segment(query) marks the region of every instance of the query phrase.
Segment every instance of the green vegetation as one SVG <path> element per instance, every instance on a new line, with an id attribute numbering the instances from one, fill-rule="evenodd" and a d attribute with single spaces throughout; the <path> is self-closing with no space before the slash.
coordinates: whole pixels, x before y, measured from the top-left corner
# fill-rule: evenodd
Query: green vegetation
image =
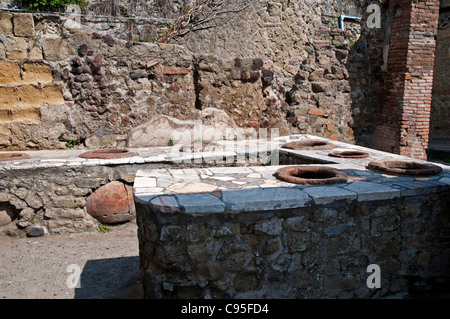
<path id="1" fill-rule="evenodd" d="M 78 138 L 77 140 L 76 138 L 71 140 L 70 140 L 66 142 L 65 146 L 68 148 L 71 148 L 78 144 L 79 144 Z"/>
<path id="2" fill-rule="evenodd" d="M 110 231 L 111 229 L 111 228 L 105 225 L 100 222 L 98 222 L 97 231 L 105 233 L 106 232 Z"/>
<path id="3" fill-rule="evenodd" d="M 62 9 L 71 4 L 75 4 L 81 7 L 86 7 L 90 1 L 87 0 L 23 0 L 19 3 L 25 7 L 28 11 L 58 11 Z"/>

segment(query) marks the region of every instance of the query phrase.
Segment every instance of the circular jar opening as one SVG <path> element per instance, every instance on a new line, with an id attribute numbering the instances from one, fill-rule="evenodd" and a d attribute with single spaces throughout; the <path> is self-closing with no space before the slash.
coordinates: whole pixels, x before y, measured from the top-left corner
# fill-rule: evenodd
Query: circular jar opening
<path id="1" fill-rule="evenodd" d="M 297 150 L 321 150 L 332 149 L 336 146 L 332 144 L 325 141 L 317 140 L 308 140 L 306 141 L 296 141 L 287 143 L 282 146 L 282 148 Z"/>
<path id="2" fill-rule="evenodd" d="M 79 157 L 86 158 L 91 159 L 89 158 L 106 159 L 113 159 L 129 157 L 137 155 L 137 154 L 126 149 L 116 149 L 113 148 L 109 149 L 102 149 L 91 151 L 86 152 L 79 155 Z"/>
<path id="3" fill-rule="evenodd" d="M 3 153 L 1 154 L 0 155 L 0 161 L 9 161 L 20 160 L 29 158 L 31 157 L 27 154 L 23 153 Z"/>
<path id="4" fill-rule="evenodd" d="M 388 160 L 384 161 L 373 161 L 368 164 L 368 168 L 379 172 L 400 175 L 408 175 L 423 176 L 434 175 L 438 174 L 443 170 L 439 166 L 428 163 L 417 162 L 413 161 L 401 160 Z"/>
<path id="5" fill-rule="evenodd" d="M 333 157 L 348 158 L 365 158 L 369 156 L 369 154 L 365 152 L 359 151 L 353 151 L 354 150 L 350 151 L 334 152 L 328 154 L 328 155 Z"/>
<path id="6" fill-rule="evenodd" d="M 291 166 L 278 169 L 274 174 L 275 177 L 280 180 L 291 183 L 305 185 L 322 185 L 333 184 L 346 183 L 348 178 L 346 173 L 337 169 L 329 167 L 319 166 Z"/>

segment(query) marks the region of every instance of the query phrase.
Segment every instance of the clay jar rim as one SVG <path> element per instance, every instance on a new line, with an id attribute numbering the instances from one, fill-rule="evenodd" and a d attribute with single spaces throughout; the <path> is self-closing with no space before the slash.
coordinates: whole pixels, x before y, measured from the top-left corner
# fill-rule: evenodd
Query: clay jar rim
<path id="1" fill-rule="evenodd" d="M 31 157 L 27 154 L 23 153 L 1 153 L 0 156 L 0 161 L 9 161 L 20 160 L 29 158 Z"/>
<path id="2" fill-rule="evenodd" d="M 109 148 L 105 149 L 100 149 L 86 152 L 79 155 L 79 157 L 90 159 L 90 158 L 103 159 L 114 159 L 130 157 L 137 155 L 137 153 L 131 152 L 130 151 L 126 149 L 114 148 Z"/>
<path id="3" fill-rule="evenodd" d="M 333 157 L 348 158 L 365 158 L 369 156 L 369 154 L 365 152 L 353 150 L 350 151 L 334 152 L 328 154 L 328 155 Z"/>
<path id="4" fill-rule="evenodd" d="M 441 167 L 433 164 L 414 161 L 402 160 L 386 160 L 382 161 L 374 161 L 369 163 L 367 167 L 371 169 L 379 172 L 392 174 L 397 175 L 408 175 L 419 176 L 436 175 L 443 171 Z"/>
<path id="5" fill-rule="evenodd" d="M 334 168 L 323 166 L 289 166 L 278 169 L 274 174 L 275 177 L 280 180 L 291 183 L 303 185 L 322 185 L 335 184 L 346 183 L 348 178 L 347 174 L 340 170 Z"/>
<path id="6" fill-rule="evenodd" d="M 324 141 L 320 140 L 307 140 L 303 141 L 296 141 L 287 143 L 280 147 L 283 148 L 295 150 L 327 150 L 332 149 L 336 147 L 334 144 Z"/>

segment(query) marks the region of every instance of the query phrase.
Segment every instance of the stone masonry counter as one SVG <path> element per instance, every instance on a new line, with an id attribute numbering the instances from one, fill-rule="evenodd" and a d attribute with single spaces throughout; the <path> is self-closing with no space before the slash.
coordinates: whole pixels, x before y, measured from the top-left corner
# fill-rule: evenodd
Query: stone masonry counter
<path id="1" fill-rule="evenodd" d="M 331 141 L 338 147 L 334 150 L 358 149 L 369 153 L 369 158 L 353 159 L 336 159 L 336 163 L 327 165 L 343 171 L 349 176 L 346 183 L 323 186 L 297 185 L 278 180 L 273 174 L 284 165 L 263 166 L 141 170 L 137 172 L 134 187 L 140 251 L 140 260 L 146 298 L 388 298 L 415 297 L 418 293 L 431 290 L 448 281 L 450 249 L 450 222 L 448 215 L 450 188 L 450 169 L 444 165 L 441 174 L 425 177 L 395 176 L 370 171 L 366 167 L 370 160 L 401 157 Z M 369 275 L 366 268 L 373 263 L 379 265 L 381 270 L 381 288 L 368 288 L 366 281 Z M 327 156 L 329 150 L 321 150 L 305 156 Z"/>

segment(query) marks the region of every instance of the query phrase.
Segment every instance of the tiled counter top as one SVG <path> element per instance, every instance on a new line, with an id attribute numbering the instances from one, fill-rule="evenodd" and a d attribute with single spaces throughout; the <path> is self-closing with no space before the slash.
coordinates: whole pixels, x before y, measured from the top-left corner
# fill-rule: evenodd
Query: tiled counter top
<path id="1" fill-rule="evenodd" d="M 365 168 L 370 161 L 384 159 L 412 159 L 357 146 L 331 141 L 327 141 L 338 146 L 332 151 L 353 150 L 359 150 L 370 153 L 368 158 L 356 159 L 335 158 L 327 155 L 331 150 L 309 151 L 297 151 L 282 149 L 281 152 L 297 154 L 303 157 L 316 158 L 334 163 L 319 165 L 340 169 L 348 175 L 348 183 L 322 186 L 299 185 L 280 181 L 273 175 L 281 165 L 230 167 L 220 167 L 173 169 L 141 170 L 137 172 L 134 187 L 135 200 L 144 203 L 148 203 L 163 211 L 184 211 L 188 213 L 210 213 L 285 209 L 316 205 L 328 204 L 338 200 L 360 201 L 387 200 L 402 196 L 412 196 L 444 191 L 450 189 L 450 167 L 442 165 L 443 171 L 439 175 L 424 177 L 397 176 L 378 173 Z M 311 138 L 306 135 L 299 138 Z"/>

